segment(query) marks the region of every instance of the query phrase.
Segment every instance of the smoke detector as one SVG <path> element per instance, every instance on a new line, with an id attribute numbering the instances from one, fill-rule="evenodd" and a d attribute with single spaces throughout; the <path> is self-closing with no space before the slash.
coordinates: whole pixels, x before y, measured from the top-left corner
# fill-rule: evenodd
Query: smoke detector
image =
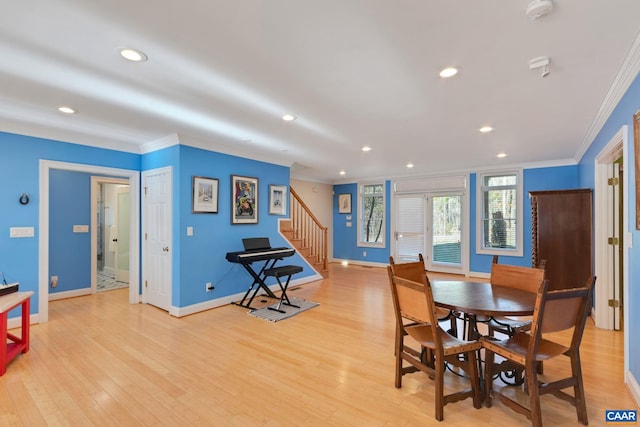
<path id="1" fill-rule="evenodd" d="M 527 17 L 531 20 L 535 20 L 539 18 L 544 15 L 548 14 L 553 8 L 553 4 L 551 0 L 534 0 L 527 6 L 526 13 Z"/>
<path id="2" fill-rule="evenodd" d="M 545 78 L 550 74 L 549 65 L 550 61 L 548 57 L 538 57 L 529 61 L 529 70 L 541 69 L 541 77 Z"/>

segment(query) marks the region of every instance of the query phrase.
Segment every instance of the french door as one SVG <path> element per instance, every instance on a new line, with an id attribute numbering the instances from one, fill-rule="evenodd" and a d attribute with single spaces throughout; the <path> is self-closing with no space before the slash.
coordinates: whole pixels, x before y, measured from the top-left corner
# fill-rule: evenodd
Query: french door
<path id="1" fill-rule="evenodd" d="M 458 193 L 448 193 L 428 194 L 410 194 L 396 195 L 395 202 L 395 251 L 394 258 L 399 262 L 418 260 L 418 254 L 422 253 L 425 259 L 425 268 L 432 271 L 460 273 L 462 269 L 462 211 L 463 195 Z"/>

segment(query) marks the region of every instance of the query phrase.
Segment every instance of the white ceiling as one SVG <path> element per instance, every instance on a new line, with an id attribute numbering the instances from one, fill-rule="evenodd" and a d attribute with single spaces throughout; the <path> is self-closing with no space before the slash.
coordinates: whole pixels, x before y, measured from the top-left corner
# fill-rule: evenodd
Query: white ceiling
<path id="1" fill-rule="evenodd" d="M 578 160 L 637 71 L 635 41 L 640 31 L 640 0 L 555 0 L 552 13 L 532 22 L 524 13 L 531 0 L 106 0 L 3 0 L 0 15 L 0 130 L 140 153 L 174 142 L 291 166 L 293 177 L 332 183 L 377 177 L 398 177 L 502 167 L 506 165 L 572 163 Z M 148 54 L 148 63 L 130 63 L 118 56 L 120 47 L 134 47 Z M 530 58 L 550 56 L 552 73 L 545 78 L 527 66 Z M 438 76 L 439 68 L 448 65 L 460 66 L 460 75 L 446 81 Z M 55 110 L 61 105 L 73 106 L 79 113 L 69 116 Z M 280 117 L 287 112 L 298 116 L 295 122 L 283 122 Z M 491 134 L 481 134 L 477 129 L 487 124 L 496 128 Z M 495 157 L 500 151 L 509 154 L 504 160 Z M 360 150 L 365 144 L 373 148 L 366 154 Z M 404 167 L 409 161 L 416 165 L 410 170 Z"/>

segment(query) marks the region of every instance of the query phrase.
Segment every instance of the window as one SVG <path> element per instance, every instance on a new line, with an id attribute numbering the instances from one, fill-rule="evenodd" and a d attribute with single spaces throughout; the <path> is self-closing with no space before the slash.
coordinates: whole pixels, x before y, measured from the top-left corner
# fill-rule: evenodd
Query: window
<path id="1" fill-rule="evenodd" d="M 385 188 L 384 183 L 375 183 L 373 184 L 360 184 L 359 189 L 358 220 L 358 246 L 385 247 Z"/>
<path id="2" fill-rule="evenodd" d="M 479 174 L 478 179 L 478 201 L 477 252 L 485 254 L 508 254 L 516 256 L 522 256 L 522 203 L 521 199 L 522 187 L 521 171 L 511 171 L 510 172 Z"/>

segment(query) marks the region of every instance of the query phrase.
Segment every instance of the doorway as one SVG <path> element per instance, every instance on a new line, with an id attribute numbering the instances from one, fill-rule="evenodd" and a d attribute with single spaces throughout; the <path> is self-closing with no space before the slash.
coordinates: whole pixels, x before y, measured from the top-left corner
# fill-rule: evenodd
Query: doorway
<path id="1" fill-rule="evenodd" d="M 139 199 L 140 189 L 140 172 L 133 170 L 121 169 L 82 164 L 45 160 L 40 160 L 39 167 L 39 225 L 38 246 L 39 250 L 38 283 L 38 315 L 37 322 L 42 323 L 48 322 L 49 314 L 49 183 L 49 172 L 54 169 L 82 172 L 97 175 L 103 175 L 127 179 L 130 190 L 129 198 L 130 208 L 130 233 L 129 264 L 130 268 L 129 299 L 129 304 L 135 304 L 139 302 L 139 277 L 140 219 L 138 214 L 140 207 Z M 91 228 L 97 228 L 97 218 L 94 214 L 91 219 Z M 91 252 L 92 263 L 96 258 L 95 245 L 92 245 Z"/>
<path id="2" fill-rule="evenodd" d="M 92 229 L 92 246 L 95 246 L 96 262 L 95 275 L 92 279 L 92 293 L 122 288 L 129 286 L 129 249 L 130 243 L 129 234 L 130 230 L 129 187 L 128 180 L 100 177 L 91 177 L 92 212 L 96 219 L 97 226 Z"/>
<path id="3" fill-rule="evenodd" d="M 424 255 L 426 269 L 432 271 L 454 273 L 461 274 L 463 269 L 462 259 L 463 233 L 462 227 L 463 203 L 463 195 L 459 193 L 453 193 L 431 194 L 427 193 L 417 194 L 404 194 L 396 196 L 394 204 L 396 221 L 394 236 L 395 246 L 394 257 L 400 262 L 415 261 L 419 253 Z"/>
<path id="4" fill-rule="evenodd" d="M 623 171 L 628 169 L 627 142 L 628 126 L 623 126 L 595 158 L 595 177 L 594 181 L 595 195 L 595 243 L 595 274 L 597 278 L 595 294 L 595 309 L 594 316 L 597 327 L 612 330 L 624 330 L 626 335 L 628 330 L 622 325 L 628 291 L 628 243 L 625 230 L 629 230 L 628 211 L 628 202 L 624 195 L 624 188 L 628 188 L 628 174 Z"/>

